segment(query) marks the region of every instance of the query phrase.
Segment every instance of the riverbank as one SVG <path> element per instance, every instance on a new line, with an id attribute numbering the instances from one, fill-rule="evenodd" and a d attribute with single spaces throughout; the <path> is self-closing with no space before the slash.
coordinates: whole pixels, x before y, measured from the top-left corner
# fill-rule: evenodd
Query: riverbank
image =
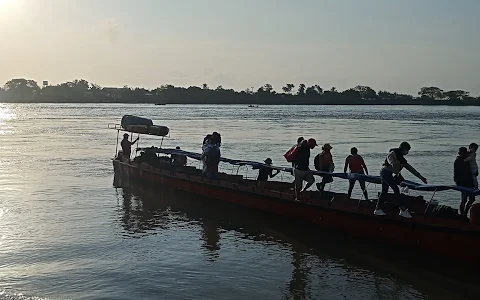
<path id="1" fill-rule="evenodd" d="M 394 106 L 471 106 L 480 106 L 480 101 L 471 102 L 459 101 L 433 100 L 435 101 L 421 101 L 414 100 L 410 101 L 397 102 L 385 101 L 326 101 L 316 102 L 276 103 L 277 102 L 270 103 L 248 102 L 243 103 L 223 102 L 204 102 L 200 103 L 192 101 L 182 102 L 175 101 L 162 103 L 146 101 L 142 102 L 114 101 L 61 101 L 23 102 L 0 101 L 0 104 L 143 104 L 141 105 L 150 104 L 158 106 L 171 105 L 247 105 L 256 105 L 250 108 L 257 108 L 260 106 L 276 106 L 280 105 L 295 106 L 309 105 L 316 106 L 326 105 L 330 106 L 334 105 L 351 106 L 385 106 L 389 105 Z"/>

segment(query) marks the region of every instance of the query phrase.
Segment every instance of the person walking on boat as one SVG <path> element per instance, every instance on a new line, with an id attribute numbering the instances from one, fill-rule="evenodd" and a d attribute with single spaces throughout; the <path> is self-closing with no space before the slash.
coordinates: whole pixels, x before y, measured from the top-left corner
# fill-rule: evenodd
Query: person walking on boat
<path id="1" fill-rule="evenodd" d="M 311 138 L 307 141 L 303 140 L 296 154 L 294 162 L 295 188 L 296 199 L 298 202 L 300 193 L 305 192 L 308 188 L 312 186 L 315 181 L 313 174 L 309 168 L 310 150 L 315 148 L 317 145 L 316 140 Z M 306 186 L 302 190 L 303 180 L 307 182 Z"/>
<path id="2" fill-rule="evenodd" d="M 478 166 L 476 160 L 476 152 L 478 149 L 478 144 L 472 142 L 469 146 L 468 153 L 468 157 L 464 161 L 469 162 L 472 176 L 474 184 L 474 188 L 478 190 L 478 182 L 477 178 L 479 174 L 478 171 Z"/>
<path id="3" fill-rule="evenodd" d="M 400 208 L 399 216 L 406 218 L 413 218 L 404 204 L 403 199 L 400 195 L 400 191 L 398 185 L 403 179 L 400 173 L 404 167 L 410 172 L 426 184 L 427 182 L 426 178 L 424 177 L 408 163 L 404 156 L 408 154 L 411 148 L 410 144 L 407 142 L 402 142 L 398 148 L 390 149 L 389 153 L 386 158 L 380 173 L 382 188 L 381 193 L 374 211 L 374 215 L 381 216 L 386 215 L 382 208 L 383 204 L 388 193 L 389 187 L 391 187 L 397 200 L 397 202 Z"/>
<path id="4" fill-rule="evenodd" d="M 124 137 L 122 141 L 121 142 L 122 151 L 123 155 L 123 159 L 127 161 L 128 162 L 130 162 L 131 150 L 131 146 L 137 142 L 139 138 L 138 138 L 132 142 L 129 141 L 129 136 L 126 132 L 123 136 Z"/>
<path id="5" fill-rule="evenodd" d="M 297 143 L 288 151 L 290 151 L 296 147 L 298 148 L 304 140 L 304 138 L 303 137 L 299 137 L 297 140 Z M 292 165 L 292 170 L 291 175 L 294 175 L 293 171 L 295 167 L 295 163 L 293 160 Z M 295 184 L 295 181 L 292 183 Z"/>
<path id="6" fill-rule="evenodd" d="M 201 157 L 202 161 L 204 161 L 204 167 L 203 174 L 210 180 L 214 179 L 218 179 L 218 167 L 220 160 L 221 155 L 219 146 L 220 142 L 217 137 L 212 136 L 203 151 Z"/>
<path id="7" fill-rule="evenodd" d="M 454 180 L 456 185 L 459 186 L 469 188 L 475 188 L 474 176 L 472 178 L 471 167 L 469 161 L 467 160 L 469 153 L 466 147 L 459 147 L 458 155 L 454 163 Z M 475 195 L 469 195 L 465 192 L 461 191 L 461 195 L 460 214 L 465 217 L 467 217 L 470 208 L 475 200 Z M 468 197 L 468 202 L 466 201 Z"/>
<path id="8" fill-rule="evenodd" d="M 348 156 L 345 161 L 344 172 L 345 174 L 347 171 L 348 166 L 352 174 L 364 174 L 368 175 L 368 170 L 362 156 L 358 155 L 358 151 L 356 147 L 352 147 L 351 150 L 351 155 Z M 358 179 L 350 179 L 349 182 L 348 194 L 348 198 L 350 198 L 355 184 Z M 366 201 L 368 201 L 368 195 L 365 184 L 365 180 L 358 180 L 361 188 L 363 192 Z"/>
<path id="9" fill-rule="evenodd" d="M 275 171 L 277 172 L 273 173 L 273 169 L 271 167 L 267 167 L 272 165 L 272 159 L 270 158 L 268 158 L 264 161 L 267 166 L 260 168 L 257 179 L 257 186 L 261 187 L 267 182 L 269 177 L 272 178 L 279 174 L 281 172 L 278 170 Z"/>
<path id="10" fill-rule="evenodd" d="M 333 158 L 330 150 L 334 147 L 327 143 L 322 146 L 322 152 L 315 157 L 314 163 L 316 170 L 326 172 L 334 172 L 334 167 Z M 333 177 L 328 174 L 322 175 L 322 181 L 319 183 L 317 183 L 317 188 L 320 192 L 324 190 L 326 184 L 333 181 Z"/>

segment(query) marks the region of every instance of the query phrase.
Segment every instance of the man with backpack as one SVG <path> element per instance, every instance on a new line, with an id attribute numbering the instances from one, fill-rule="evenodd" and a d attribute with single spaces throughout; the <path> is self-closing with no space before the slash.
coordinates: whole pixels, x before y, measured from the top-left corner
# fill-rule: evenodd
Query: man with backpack
<path id="1" fill-rule="evenodd" d="M 221 155 L 220 150 L 220 140 L 214 136 L 213 136 L 208 140 L 208 144 L 204 148 L 203 152 L 201 156 L 202 161 L 204 161 L 205 165 L 203 172 L 204 176 L 211 180 L 215 180 L 218 179 L 218 167 L 220 160 Z"/>
<path id="2" fill-rule="evenodd" d="M 317 146 L 316 139 L 311 138 L 307 141 L 303 140 L 301 144 L 297 148 L 294 154 L 293 162 L 294 164 L 295 186 L 295 191 L 296 199 L 298 202 L 299 194 L 306 191 L 310 187 L 314 184 L 315 180 L 313 174 L 309 168 L 310 150 Z M 307 182 L 306 186 L 302 190 L 303 180 Z"/>

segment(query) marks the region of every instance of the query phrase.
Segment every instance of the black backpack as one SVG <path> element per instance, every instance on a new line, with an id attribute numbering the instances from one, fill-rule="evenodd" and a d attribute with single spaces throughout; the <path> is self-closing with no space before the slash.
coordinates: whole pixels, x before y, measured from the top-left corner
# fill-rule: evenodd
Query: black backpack
<path id="1" fill-rule="evenodd" d="M 317 154 L 314 159 L 314 166 L 316 170 L 320 170 L 320 154 Z"/>

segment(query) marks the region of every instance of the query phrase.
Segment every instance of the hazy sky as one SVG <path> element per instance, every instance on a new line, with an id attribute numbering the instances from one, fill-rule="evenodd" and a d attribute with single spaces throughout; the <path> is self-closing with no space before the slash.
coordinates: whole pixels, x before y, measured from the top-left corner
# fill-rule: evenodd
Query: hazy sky
<path id="1" fill-rule="evenodd" d="M 446 89 L 463 89 L 480 95 L 480 0 L 474 0 L 208 0 L 18 0 L 0 0 L 0 85 L 12 78 L 22 77 L 38 80 L 49 80 L 51 84 L 82 78 L 103 86 L 140 86 L 152 88 L 166 83 L 183 86 L 207 84 L 212 87 L 222 85 L 226 88 L 243 89 L 270 83 L 278 90 L 286 83 L 318 84 L 325 88 L 336 87 L 341 90 L 360 84 L 377 89 L 416 94 L 423 85 L 434 85 Z"/>

